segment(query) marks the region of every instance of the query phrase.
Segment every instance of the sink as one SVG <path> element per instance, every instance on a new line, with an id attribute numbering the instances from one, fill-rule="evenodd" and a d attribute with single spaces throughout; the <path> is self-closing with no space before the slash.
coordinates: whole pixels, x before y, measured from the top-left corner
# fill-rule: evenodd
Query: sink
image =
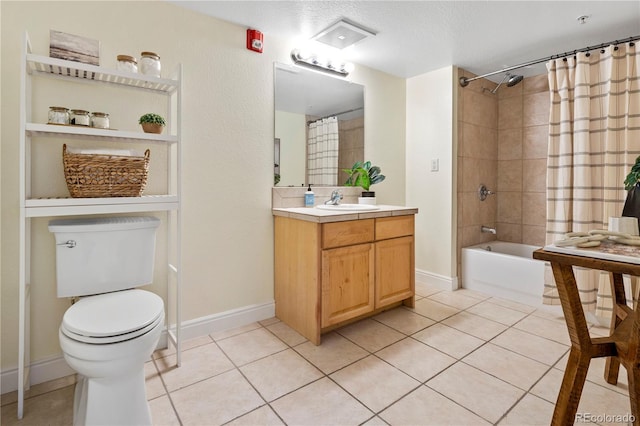
<path id="1" fill-rule="evenodd" d="M 335 211 L 369 211 L 378 210 L 381 208 L 375 205 L 357 204 L 348 204 L 328 205 L 323 204 L 315 206 L 315 207 L 322 210 Z"/>

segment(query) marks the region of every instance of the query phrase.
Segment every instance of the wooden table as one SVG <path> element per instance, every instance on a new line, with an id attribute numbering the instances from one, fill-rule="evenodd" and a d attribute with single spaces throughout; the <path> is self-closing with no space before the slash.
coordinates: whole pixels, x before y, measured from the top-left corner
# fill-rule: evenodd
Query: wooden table
<path id="1" fill-rule="evenodd" d="M 638 324 L 640 324 L 640 314 L 627 307 L 622 274 L 640 276 L 640 264 L 630 263 L 584 256 L 558 253 L 542 249 L 534 251 L 533 258 L 550 262 L 552 268 L 571 342 L 571 350 L 552 419 L 552 425 L 573 425 L 591 358 L 608 357 L 605 370 L 605 378 L 608 383 L 616 384 L 621 362 L 636 372 L 628 375 L 630 379 L 629 388 L 632 413 L 635 417 L 634 425 L 638 425 L 640 420 L 638 411 L 640 394 L 638 390 Z M 610 336 L 593 338 L 590 337 L 573 270 L 573 266 L 605 271 L 609 272 L 612 288 L 613 310 Z"/>

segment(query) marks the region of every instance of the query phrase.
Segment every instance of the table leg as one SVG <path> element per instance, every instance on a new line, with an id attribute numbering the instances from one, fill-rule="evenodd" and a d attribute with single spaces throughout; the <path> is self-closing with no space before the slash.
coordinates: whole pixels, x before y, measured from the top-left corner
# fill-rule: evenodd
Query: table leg
<path id="1" fill-rule="evenodd" d="M 567 325 L 572 345 L 552 419 L 551 426 L 574 425 L 575 417 L 592 355 L 591 351 L 592 345 L 573 270 L 570 265 L 557 264 L 552 262 L 551 264 L 563 311 Z"/>
<path id="2" fill-rule="evenodd" d="M 631 407 L 631 411 L 635 417 L 633 424 L 636 426 L 640 425 L 640 392 L 637 391 L 640 389 L 640 369 L 637 368 L 633 369 L 629 369 L 628 372 L 629 392 Z"/>
<path id="3" fill-rule="evenodd" d="M 590 354 L 582 352 L 579 348 L 573 346 L 570 352 L 562 383 L 557 400 L 551 423 L 552 426 L 558 426 L 573 425 L 587 374 L 591 358 Z"/>
<path id="4" fill-rule="evenodd" d="M 612 298 L 612 313 L 610 327 L 610 335 L 614 333 L 615 328 L 622 322 L 622 318 L 620 316 L 620 311 L 617 307 L 618 304 L 626 304 L 626 299 L 622 274 L 616 273 L 610 273 L 610 279 Z M 619 360 L 614 357 L 607 357 L 605 366 L 604 375 L 605 380 L 610 384 L 616 385 L 618 380 L 620 364 Z"/>

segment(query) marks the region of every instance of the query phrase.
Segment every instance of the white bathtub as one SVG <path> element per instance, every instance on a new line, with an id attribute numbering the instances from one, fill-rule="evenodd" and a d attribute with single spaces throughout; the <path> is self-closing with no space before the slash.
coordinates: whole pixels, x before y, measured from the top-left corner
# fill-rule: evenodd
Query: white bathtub
<path id="1" fill-rule="evenodd" d="M 494 296 L 537 307 L 543 307 L 542 300 L 544 285 L 544 262 L 532 259 L 532 253 L 541 247 L 528 245 L 497 241 L 462 248 L 462 287 Z"/>

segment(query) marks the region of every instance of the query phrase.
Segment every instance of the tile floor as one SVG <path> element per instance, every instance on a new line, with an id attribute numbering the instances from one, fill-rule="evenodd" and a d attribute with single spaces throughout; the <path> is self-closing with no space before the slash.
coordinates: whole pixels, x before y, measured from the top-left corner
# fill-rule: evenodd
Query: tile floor
<path id="1" fill-rule="evenodd" d="M 436 425 L 548 425 L 570 347 L 562 316 L 466 290 L 451 292 L 419 285 L 415 309 L 400 307 L 324 335 L 322 346 L 315 346 L 276 318 L 185 342 L 182 367 L 174 368 L 174 352 L 158 350 L 147 364 L 147 392 L 154 422 L 158 425 Z M 33 387 L 25 404 L 25 417 L 21 422 L 16 420 L 15 392 L 2 396 L 2 425 L 71 425 L 72 419 L 73 376 Z M 593 360 L 579 409 L 585 418 L 609 425 L 603 415 L 629 414 L 625 369 L 621 369 L 620 385 L 607 385 L 602 378 L 604 360 Z M 605 335 L 608 330 L 592 327 L 593 334 Z"/>

